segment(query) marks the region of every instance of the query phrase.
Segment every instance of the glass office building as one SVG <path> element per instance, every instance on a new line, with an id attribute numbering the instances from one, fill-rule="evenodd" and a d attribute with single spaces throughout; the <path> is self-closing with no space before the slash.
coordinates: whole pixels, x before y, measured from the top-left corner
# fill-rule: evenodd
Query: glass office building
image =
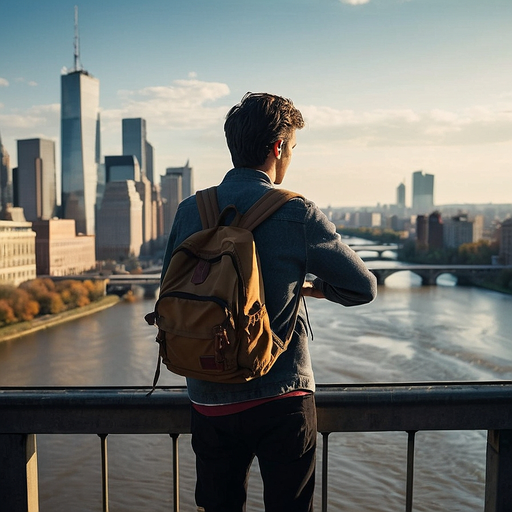
<path id="1" fill-rule="evenodd" d="M 417 171 L 412 174 L 413 180 L 413 185 L 412 208 L 414 214 L 426 214 L 430 213 L 434 206 L 434 175 L 430 174 L 424 174 L 423 171 Z"/>
<path id="2" fill-rule="evenodd" d="M 76 220 L 76 232 L 91 235 L 95 235 L 95 211 L 98 177 L 98 170 L 100 162 L 99 147 L 99 80 L 80 68 L 61 76 L 61 128 L 62 202 L 62 217 Z"/>
<path id="3" fill-rule="evenodd" d="M 153 148 L 147 141 L 146 120 L 141 118 L 126 118 L 122 120 L 122 143 L 123 155 L 132 155 L 136 156 L 140 166 L 141 175 L 146 177 L 153 183 Z M 149 163 L 150 169 L 147 168 Z"/>
<path id="4" fill-rule="evenodd" d="M 55 142 L 51 140 L 37 138 L 37 139 L 17 140 L 18 159 L 17 178 L 18 185 L 17 189 L 18 193 L 17 204 L 24 209 L 26 221 L 49 220 L 56 216 L 57 208 L 56 175 Z"/>

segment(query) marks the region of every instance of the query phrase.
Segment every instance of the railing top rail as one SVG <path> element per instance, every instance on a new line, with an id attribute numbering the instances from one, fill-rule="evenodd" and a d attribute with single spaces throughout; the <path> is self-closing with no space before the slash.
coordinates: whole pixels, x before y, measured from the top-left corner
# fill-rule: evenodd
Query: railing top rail
<path id="1" fill-rule="evenodd" d="M 316 396 L 319 430 L 325 432 L 370 431 L 512 429 L 512 381 L 493 381 L 489 382 L 442 382 L 385 384 L 319 384 Z M 35 387 L 28 388 L 0 387 L 0 434 L 29 433 L 189 433 L 190 404 L 185 387 L 159 387 L 148 397 L 149 387 Z"/>

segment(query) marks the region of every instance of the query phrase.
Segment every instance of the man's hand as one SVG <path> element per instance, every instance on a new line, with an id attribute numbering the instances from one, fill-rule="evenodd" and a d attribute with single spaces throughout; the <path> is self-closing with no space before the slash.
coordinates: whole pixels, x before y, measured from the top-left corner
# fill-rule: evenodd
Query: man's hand
<path id="1" fill-rule="evenodd" d="M 302 296 L 320 298 L 325 298 L 324 294 L 321 291 L 314 287 L 313 282 L 309 281 L 306 281 L 303 285 L 301 291 Z"/>

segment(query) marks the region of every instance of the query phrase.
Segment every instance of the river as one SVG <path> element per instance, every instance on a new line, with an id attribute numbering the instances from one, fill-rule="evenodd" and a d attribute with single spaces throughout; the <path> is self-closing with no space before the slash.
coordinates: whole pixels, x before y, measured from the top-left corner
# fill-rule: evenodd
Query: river
<path id="1" fill-rule="evenodd" d="M 389 277 L 373 304 L 347 309 L 321 300 L 307 299 L 314 336 L 311 347 L 317 381 L 321 383 L 343 383 L 472 380 L 512 380 L 512 296 L 474 288 L 458 287 L 449 278 L 441 276 L 439 286 L 421 287 L 419 277 L 403 272 Z M 152 309 L 153 301 L 139 300 L 132 303 L 122 303 L 96 314 L 0 344 L 0 386 L 149 386 L 152 381 L 157 352 L 153 328 L 144 324 L 143 315 Z M 405 491 L 406 433 L 398 433 L 334 434 L 330 436 L 330 510 L 354 512 L 404 511 Z M 419 432 L 416 439 L 414 506 L 416 512 L 475 512 L 483 510 L 485 469 L 486 432 Z M 109 435 L 110 512 L 172 511 L 172 471 L 170 438 L 164 435 L 144 436 Z M 39 435 L 37 439 L 40 476 L 40 512 L 87 512 L 101 509 L 101 467 L 99 438 L 91 435 L 73 436 Z M 189 435 L 180 437 L 181 512 L 193 512 L 194 469 Z M 261 512 L 261 486 L 257 472 L 253 470 L 249 486 L 248 512 Z M 183 384 L 182 378 L 163 371 L 159 385 Z M 317 491 L 318 510 L 321 495 Z"/>

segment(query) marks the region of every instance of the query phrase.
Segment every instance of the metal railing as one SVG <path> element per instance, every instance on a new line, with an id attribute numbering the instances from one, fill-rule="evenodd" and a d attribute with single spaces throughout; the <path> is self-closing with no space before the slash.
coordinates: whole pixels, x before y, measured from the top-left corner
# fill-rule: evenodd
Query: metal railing
<path id="1" fill-rule="evenodd" d="M 486 465 L 485 512 L 504 512 L 511 509 L 512 497 L 512 382 L 484 382 L 341 385 L 320 385 L 317 391 L 318 430 L 322 435 L 322 511 L 327 512 L 329 435 L 334 432 L 380 432 L 403 431 L 408 433 L 407 453 L 406 512 L 412 511 L 413 504 L 414 450 L 416 432 L 430 430 L 488 430 Z M 103 478 L 103 510 L 108 512 L 108 463 L 106 439 L 108 434 L 169 434 L 173 441 L 174 511 L 179 512 L 178 436 L 189 432 L 190 405 L 184 387 L 159 387 L 151 396 L 147 396 L 148 388 L 135 387 L 131 388 L 108 387 L 109 388 L 0 388 L 0 504 L 10 512 L 38 512 L 36 434 L 97 434 L 101 437 Z"/>

